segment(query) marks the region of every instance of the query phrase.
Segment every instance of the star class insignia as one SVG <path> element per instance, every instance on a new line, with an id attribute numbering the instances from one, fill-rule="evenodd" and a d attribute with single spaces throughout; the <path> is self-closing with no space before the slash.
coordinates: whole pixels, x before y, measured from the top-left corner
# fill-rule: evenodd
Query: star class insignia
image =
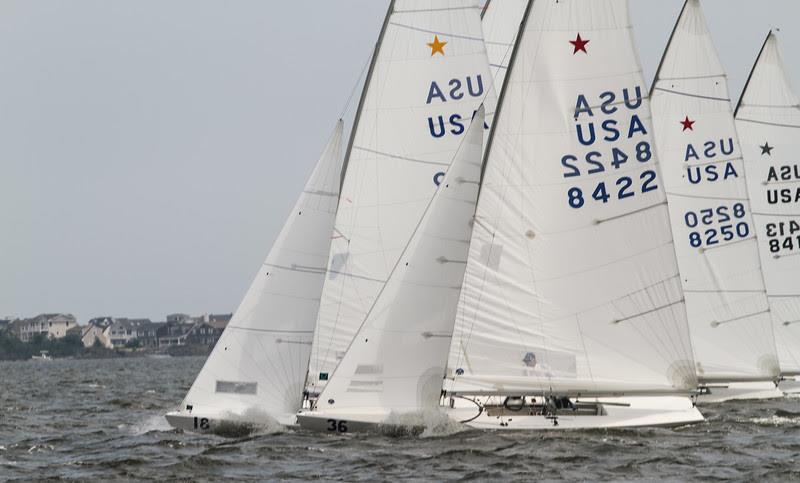
<path id="1" fill-rule="evenodd" d="M 693 131 L 693 126 L 696 121 L 691 121 L 688 117 L 687 115 L 684 120 L 679 122 L 682 124 L 684 132 L 688 130 Z"/>
<path id="2" fill-rule="evenodd" d="M 576 39 L 568 42 L 573 45 L 573 55 L 577 54 L 578 52 L 582 52 L 588 54 L 586 47 L 586 45 L 591 41 L 582 39 L 580 33 L 578 33 Z"/>
<path id="3" fill-rule="evenodd" d="M 426 44 L 431 50 L 431 57 L 438 53 L 444 56 L 445 55 L 444 48 L 449 42 L 439 40 L 438 35 L 436 35 L 433 42 Z"/>
<path id="4" fill-rule="evenodd" d="M 763 146 L 759 146 L 761 149 L 761 155 L 767 155 L 771 156 L 771 153 L 774 148 L 774 146 L 770 146 L 767 141 Z"/>

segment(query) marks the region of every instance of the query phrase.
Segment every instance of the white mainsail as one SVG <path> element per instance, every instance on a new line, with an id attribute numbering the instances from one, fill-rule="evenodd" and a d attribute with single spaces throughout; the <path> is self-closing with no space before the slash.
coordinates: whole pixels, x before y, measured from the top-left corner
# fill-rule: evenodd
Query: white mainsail
<path id="1" fill-rule="evenodd" d="M 490 0 L 485 7 L 482 19 L 482 24 L 485 43 L 496 92 L 498 96 L 500 95 L 521 22 L 531 0 Z"/>
<path id="2" fill-rule="evenodd" d="M 185 398 L 179 413 L 202 416 L 207 419 L 259 421 L 268 417 L 285 424 L 292 424 L 297 410 L 301 407 L 313 332 L 316 320 L 337 204 L 342 163 L 342 145 L 343 123 L 340 119 L 324 152 L 246 295 L 213 350 Z"/>
<path id="3" fill-rule="evenodd" d="M 412 235 L 344 356 L 315 405 L 326 417 L 338 414 L 357 421 L 376 414 L 378 421 L 392 414 L 400 415 L 434 409 L 438 407 L 460 290 L 463 280 L 480 180 L 482 152 L 484 110 L 480 108 L 440 186 L 424 208 L 424 214 L 413 229 Z"/>
<path id="4" fill-rule="evenodd" d="M 329 261 L 329 273 L 324 286 L 310 363 L 308 386 L 312 393 L 321 390 L 350 343 L 406 245 L 423 212 L 462 140 L 475 112 L 483 102 L 487 110 L 486 129 L 491 122 L 495 102 L 480 22 L 480 9 L 477 0 L 394 0 L 390 6 L 365 85 L 349 147 Z"/>
<path id="5" fill-rule="evenodd" d="M 776 35 L 771 31 L 758 57 L 736 111 L 736 125 L 741 141 L 755 231 L 759 241 L 763 274 L 772 315 L 781 372 L 785 375 L 800 375 L 800 255 L 800 169 L 796 155 L 800 150 L 800 99 L 792 88 L 780 54 Z"/>
<path id="6" fill-rule="evenodd" d="M 681 393 L 696 386 L 689 336 L 665 197 L 649 127 L 650 109 L 634 43 L 626 0 L 574 0 L 557 2 L 533 1 L 523 22 L 509 69 L 489 146 L 469 258 L 448 367 L 448 390 L 464 394 L 597 394 L 604 395 Z"/>
<path id="7" fill-rule="evenodd" d="M 653 84 L 651 100 L 656 141 L 669 205 L 676 250 L 686 303 L 698 377 L 701 382 L 723 382 L 769 380 L 776 379 L 779 371 L 769 308 L 762 276 L 751 207 L 748 199 L 743 162 L 737 137 L 724 69 L 717 55 L 698 0 L 687 0 L 675 27 Z"/>

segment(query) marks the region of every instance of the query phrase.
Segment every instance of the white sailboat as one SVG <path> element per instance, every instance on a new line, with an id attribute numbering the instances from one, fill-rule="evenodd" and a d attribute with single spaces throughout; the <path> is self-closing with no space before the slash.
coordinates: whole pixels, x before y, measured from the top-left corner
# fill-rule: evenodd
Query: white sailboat
<path id="1" fill-rule="evenodd" d="M 390 4 L 366 80 L 346 156 L 345 171 L 328 266 L 329 274 L 325 282 L 313 344 L 307 388 L 313 398 L 321 391 L 364 321 L 405 247 L 460 144 L 475 112 L 482 103 L 486 106 L 485 131 L 491 124 L 496 101 L 481 31 L 480 8 L 477 0 L 393 0 Z"/>
<path id="2" fill-rule="evenodd" d="M 770 311 L 762 276 L 751 206 L 748 200 L 745 173 L 724 71 L 715 49 L 698 0 L 686 0 L 666 49 L 652 87 L 651 100 L 657 149 L 662 161 L 663 184 L 666 188 L 683 290 L 685 296 L 698 379 L 704 388 L 698 401 L 717 402 L 729 399 L 767 398 L 781 396 L 774 383 L 780 373 L 773 334 Z"/>
<path id="3" fill-rule="evenodd" d="M 427 205 L 410 238 L 351 343 L 311 411 L 303 411 L 297 416 L 301 427 L 324 431 L 349 432 L 373 429 L 379 425 L 408 424 L 409 419 L 438 409 L 458 299 L 463 279 L 480 181 L 484 112 L 481 107 L 471 124 L 460 148 L 437 190 Z"/>
<path id="4" fill-rule="evenodd" d="M 452 417 L 474 427 L 497 429 L 581 428 L 681 424 L 703 420 L 686 395 L 696 388 L 693 359 L 663 185 L 658 174 L 658 160 L 653 150 L 645 86 L 634 44 L 626 0 L 573 0 L 556 2 L 528 1 L 507 70 L 489 146 L 467 270 L 456 322 L 445 387 L 451 397 Z"/>
<path id="5" fill-rule="evenodd" d="M 800 204 L 797 199 L 800 188 L 800 170 L 796 157 L 800 149 L 800 99 L 793 89 L 778 48 L 778 40 L 774 32 L 770 32 L 755 63 L 736 110 L 736 125 L 741 141 L 755 231 L 757 235 L 763 271 L 775 333 L 782 378 L 780 388 L 786 393 L 800 393 L 800 384 L 796 378 L 800 373 L 800 255 Z"/>
<path id="6" fill-rule="evenodd" d="M 216 431 L 227 425 L 247 425 L 294 424 L 296 413 L 301 407 L 313 332 L 318 310 L 338 198 L 342 161 L 343 123 L 340 119 L 325 150 L 251 286 L 190 389 L 179 409 L 165 416 L 172 427 L 196 431 Z"/>

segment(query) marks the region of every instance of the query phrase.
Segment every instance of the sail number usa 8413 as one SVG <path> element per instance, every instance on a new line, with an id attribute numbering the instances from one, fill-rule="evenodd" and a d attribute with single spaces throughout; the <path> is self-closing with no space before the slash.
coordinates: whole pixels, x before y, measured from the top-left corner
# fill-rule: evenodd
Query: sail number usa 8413
<path id="1" fill-rule="evenodd" d="M 653 191 L 658 189 L 656 169 L 646 169 L 654 157 L 646 126 L 637 113 L 643 104 L 642 90 L 639 85 L 633 89 L 623 89 L 621 93 L 606 91 L 590 101 L 583 93 L 578 95 L 574 116 L 576 137 L 581 146 L 591 148 L 597 144 L 609 146 L 610 150 L 593 150 L 583 155 L 566 154 L 561 159 L 563 178 L 568 179 L 605 173 L 605 177 L 618 169 L 626 174 L 592 184 L 588 188 L 568 185 L 566 194 L 568 206 L 574 209 L 583 208 L 588 202 L 607 203 L 612 200 L 622 200 Z M 617 144 L 623 142 L 629 146 L 624 149 Z"/>

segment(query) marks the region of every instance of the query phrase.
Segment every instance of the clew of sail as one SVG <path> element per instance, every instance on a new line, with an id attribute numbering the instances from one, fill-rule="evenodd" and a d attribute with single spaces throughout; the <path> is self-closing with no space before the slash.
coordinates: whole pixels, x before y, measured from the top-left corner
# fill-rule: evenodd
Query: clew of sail
<path id="1" fill-rule="evenodd" d="M 774 32 L 770 32 L 755 64 L 736 111 L 736 125 L 741 141 L 755 231 L 758 238 L 763 274 L 772 315 L 781 372 L 785 375 L 800 375 L 800 255 L 800 204 L 797 199 L 800 188 L 800 170 L 796 156 L 800 148 L 800 99 L 792 88 L 778 46 L 778 39 Z"/>
<path id="2" fill-rule="evenodd" d="M 366 82 L 351 139 L 328 264 L 329 273 L 325 282 L 311 356 L 308 384 L 309 392 L 316 393 L 322 389 L 353 338 L 408 242 L 423 212 L 466 133 L 475 112 L 483 102 L 486 106 L 486 132 L 492 120 L 495 101 L 481 28 L 478 0 L 394 0 L 390 6 Z"/>
<path id="3" fill-rule="evenodd" d="M 696 386 L 692 352 L 663 185 L 660 178 L 649 126 L 650 110 L 625 0 L 573 0 L 557 2 L 536 0 L 529 6 L 513 53 L 487 154 L 486 166 L 448 367 L 447 390 L 464 394 L 588 393 L 602 395 L 682 393 Z"/>
<path id="4" fill-rule="evenodd" d="M 190 389 L 181 407 L 181 411 L 213 418 L 256 422 L 270 418 L 285 424 L 293 423 L 295 413 L 301 406 L 314 326 L 317 314 L 337 204 L 342 158 L 342 142 L 343 124 L 340 119 L 325 150 L 251 286 Z"/>
<path id="5" fill-rule="evenodd" d="M 678 261 L 686 303 L 698 377 L 703 382 L 723 382 L 776 379 L 779 371 L 770 313 L 762 276 L 751 206 L 748 200 L 745 173 L 724 71 L 715 49 L 698 0 L 688 0 L 684 6 L 664 55 L 653 85 L 651 100 L 656 140 L 668 199 Z"/>
<path id="6" fill-rule="evenodd" d="M 316 408 L 328 414 L 339 412 L 352 413 L 357 409 L 365 413 L 379 412 L 401 414 L 434 409 L 438 406 L 459 295 L 463 279 L 478 191 L 481 168 L 484 111 L 481 107 L 459 150 L 436 192 L 426 205 L 423 216 L 414 229 L 410 241 L 399 258 L 340 363 L 319 398 Z"/>

